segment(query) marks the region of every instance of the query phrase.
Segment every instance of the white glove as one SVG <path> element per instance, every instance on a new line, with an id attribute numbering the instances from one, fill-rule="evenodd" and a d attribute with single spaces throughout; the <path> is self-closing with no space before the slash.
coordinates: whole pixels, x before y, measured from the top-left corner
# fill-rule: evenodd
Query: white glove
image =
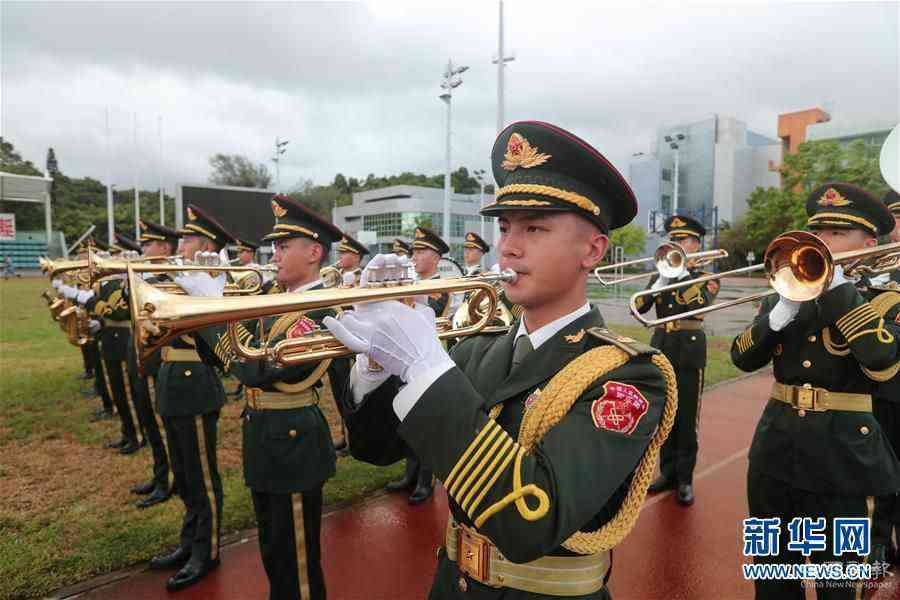
<path id="1" fill-rule="evenodd" d="M 90 319 L 88 323 L 88 331 L 92 334 L 96 334 L 100 330 L 101 326 L 100 322 L 94 319 Z"/>
<path id="2" fill-rule="evenodd" d="M 391 374 L 383 369 L 377 370 L 371 370 L 368 356 L 364 354 L 357 354 L 354 366 L 350 373 L 350 384 L 353 394 L 354 404 L 359 405 L 368 393 L 376 389 L 385 381 L 389 378 Z"/>
<path id="3" fill-rule="evenodd" d="M 346 287 L 353 287 L 356 282 L 356 278 L 354 273 L 348 272 L 342 275 L 342 285 Z"/>
<path id="4" fill-rule="evenodd" d="M 175 283 L 184 289 L 187 294 L 192 296 L 209 297 L 223 297 L 226 280 L 224 271 L 215 277 L 204 271 L 193 271 L 191 272 L 185 272 L 175 277 Z"/>
<path id="5" fill-rule="evenodd" d="M 360 283 L 360 287 L 367 287 L 371 284 L 410 278 L 413 276 L 409 274 L 412 264 L 408 257 L 399 257 L 392 253 L 390 254 L 378 254 L 370 260 L 361 274 Z"/>
<path id="6" fill-rule="evenodd" d="M 781 330 L 795 318 L 798 313 L 802 303 L 798 301 L 794 301 L 780 296 L 778 303 L 769 314 L 769 324 L 771 329 L 776 332 Z"/>
<path id="7" fill-rule="evenodd" d="M 56 278 L 51 281 L 51 284 L 53 288 L 58 290 L 62 284 L 62 282 L 58 279 Z"/>
<path id="8" fill-rule="evenodd" d="M 92 297 L 93 299 L 94 294 L 93 290 L 82 290 L 77 292 L 76 300 L 79 304 L 83 305 L 87 303 Z"/>
<path id="9" fill-rule="evenodd" d="M 660 275 L 651 287 L 652 290 L 656 290 L 666 286 L 670 284 L 669 278 L 664 277 Z"/>
<path id="10" fill-rule="evenodd" d="M 75 299 L 78 294 L 79 289 L 69 286 L 62 286 L 61 290 L 64 296 L 69 299 Z"/>
<path id="11" fill-rule="evenodd" d="M 837 263 L 834 268 L 833 277 L 828 289 L 829 291 L 843 284 L 852 281 L 846 277 L 844 273 L 843 266 Z"/>
<path id="12" fill-rule="evenodd" d="M 428 370 L 441 365 L 453 365 L 452 361 L 437 337 L 434 312 L 430 307 L 418 305 L 414 309 L 397 301 L 384 301 L 363 306 L 354 311 L 343 312 L 339 320 L 327 316 L 322 322 L 339 341 L 354 352 L 367 355 L 381 366 L 387 373 L 399 376 L 406 383 Z"/>

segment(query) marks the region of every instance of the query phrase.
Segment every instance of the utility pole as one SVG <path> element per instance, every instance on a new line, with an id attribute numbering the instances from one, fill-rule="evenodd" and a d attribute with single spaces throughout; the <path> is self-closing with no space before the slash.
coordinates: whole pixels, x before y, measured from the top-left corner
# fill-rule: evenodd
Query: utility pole
<path id="1" fill-rule="evenodd" d="M 467 66 L 454 67 L 452 60 L 448 60 L 447 66 L 441 86 L 446 91 L 438 97 L 447 104 L 446 156 L 444 187 L 443 216 L 443 226 L 442 231 L 443 237 L 448 246 L 451 246 L 451 155 L 452 121 L 451 105 L 452 97 L 452 90 L 458 87 L 462 84 L 461 74 L 467 70 Z"/>
<path id="2" fill-rule="evenodd" d="M 135 154 L 133 158 L 134 197 L 134 216 L 135 220 L 134 225 L 134 239 L 138 240 L 140 236 L 140 229 L 139 225 L 140 217 L 140 203 L 138 187 L 138 177 L 137 173 L 138 167 L 138 159 L 137 155 L 138 151 L 137 124 L 137 114 L 135 111 L 134 116 L 134 150 Z"/>
<path id="3" fill-rule="evenodd" d="M 163 181 L 163 147 L 162 116 L 159 116 L 158 120 L 159 142 L 159 159 L 158 163 L 159 173 L 159 195 L 160 225 L 165 225 L 165 203 Z"/>
<path id="4" fill-rule="evenodd" d="M 106 109 L 106 128 L 107 162 L 107 180 L 106 184 L 107 192 L 107 215 L 108 227 L 107 229 L 108 237 L 107 241 L 111 246 L 114 242 L 114 203 L 112 187 L 112 170 L 111 166 L 112 158 L 112 153 L 110 137 L 109 112 L 108 106 Z"/>
<path id="5" fill-rule="evenodd" d="M 276 137 L 275 144 L 275 154 L 272 160 L 275 164 L 276 170 L 276 191 L 281 194 L 280 175 L 280 164 L 281 158 L 286 152 L 286 147 L 289 143 L 289 140 L 280 141 L 278 137 Z"/>
<path id="6" fill-rule="evenodd" d="M 505 63 L 515 60 L 514 56 L 505 57 L 504 38 L 504 26 L 503 1 L 499 0 L 499 18 L 498 49 L 497 58 L 493 60 L 493 64 L 497 64 L 497 132 L 502 131 L 505 125 L 504 108 L 504 75 Z"/>

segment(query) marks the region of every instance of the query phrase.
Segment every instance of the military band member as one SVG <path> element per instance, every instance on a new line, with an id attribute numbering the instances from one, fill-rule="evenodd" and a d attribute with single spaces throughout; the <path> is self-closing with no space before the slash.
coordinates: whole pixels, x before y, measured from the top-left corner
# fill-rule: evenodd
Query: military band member
<path id="1" fill-rule="evenodd" d="M 473 232 L 467 232 L 465 237 L 464 248 L 465 275 L 475 275 L 482 272 L 482 266 L 481 262 L 483 258 L 490 250 L 490 246 L 477 234 Z"/>
<path id="2" fill-rule="evenodd" d="M 114 407 L 105 382 L 97 336 L 92 336 L 87 343 L 81 347 L 86 365 L 90 366 L 89 370 L 94 380 L 94 389 L 101 400 L 102 406 L 92 415 L 92 420 L 102 420 L 114 418 Z M 90 236 L 81 242 L 77 250 L 79 260 L 87 258 L 90 250 L 106 252 L 110 249 L 106 244 Z"/>
<path id="3" fill-rule="evenodd" d="M 411 254 L 411 249 L 408 243 L 401 239 L 398 238 L 393 240 L 392 251 L 396 256 L 405 256 L 409 257 Z"/>
<path id="4" fill-rule="evenodd" d="M 178 549 L 152 559 L 149 567 L 160 570 L 179 569 L 166 583 L 168 590 L 177 590 L 193 585 L 219 564 L 221 519 L 224 497 L 217 462 L 218 419 L 225 400 L 225 391 L 216 366 L 220 365 L 217 358 L 203 346 L 198 348 L 195 336 L 184 335 L 161 349 L 161 364 L 156 384 L 158 409 L 163 421 L 175 484 L 185 508 Z M 235 239 L 218 221 L 192 204 L 186 210 L 188 219 L 183 229 L 178 230 L 181 240 L 179 251 L 182 256 L 193 259 L 198 252 L 219 252 Z M 176 282 L 190 294 L 194 280 L 189 274 L 175 277 Z"/>
<path id="5" fill-rule="evenodd" d="M 138 372 L 134 345 L 129 343 L 128 354 L 128 370 L 135 407 L 138 419 L 151 448 L 153 459 L 152 478 L 146 483 L 137 485 L 131 488 L 132 493 L 148 496 L 137 503 L 138 508 L 146 508 L 165 501 L 171 497 L 169 456 L 161 433 L 162 425 L 158 418 L 158 409 L 153 406 L 150 389 L 159 380 L 160 356 L 159 351 L 144 361 L 144 374 Z M 175 255 L 179 244 L 179 235 L 177 231 L 158 224 L 140 221 L 141 234 L 139 240 L 143 257 L 165 258 Z M 157 277 L 148 277 L 148 281 L 162 281 L 169 278 Z"/>
<path id="6" fill-rule="evenodd" d="M 873 564 L 877 562 L 895 562 L 898 558 L 893 534 L 900 535 L 900 499 L 896 493 L 876 497 L 872 525 L 872 553 L 869 562 Z M 900 378 L 896 377 L 879 385 L 873 397 L 873 412 L 888 440 L 895 454 L 900 454 Z M 890 242 L 900 242 L 900 194 L 891 190 L 882 199 L 894 218 L 895 225 L 890 234 Z M 896 291 L 900 290 L 900 270 L 896 270 L 872 278 L 871 283 L 873 287 Z"/>
<path id="7" fill-rule="evenodd" d="M 368 248 L 353 238 L 345 234 L 340 240 L 338 247 L 338 256 L 339 260 L 338 265 L 341 271 L 344 286 L 351 287 L 355 287 L 359 285 L 360 274 L 362 270 L 361 263 L 364 256 L 369 254 Z"/>
<path id="8" fill-rule="evenodd" d="M 333 333 L 359 355 L 351 376 L 352 391 L 344 398 L 354 457 L 379 464 L 398 459 L 407 443 L 447 488 L 451 513 L 430 596 L 432 600 L 475 598 L 517 600 L 555 597 L 608 598 L 609 550 L 627 534 L 643 500 L 659 448 L 675 415 L 674 375 L 668 361 L 654 349 L 605 330 L 600 312 L 587 302 L 587 278 L 608 247 L 608 232 L 632 221 L 638 207 L 633 192 L 615 168 L 594 147 L 549 123 L 521 122 L 510 125 L 498 137 L 492 154 L 493 172 L 499 187 L 495 202 L 481 212 L 499 218 L 501 233 L 498 249 L 501 268 L 517 271 L 518 279 L 505 285 L 510 300 L 524 306 L 524 315 L 506 335 L 483 335 L 461 340 L 448 356 L 436 336 L 432 311 L 389 301 L 325 323 Z M 384 370 L 369 372 L 369 356 Z"/>
<path id="9" fill-rule="evenodd" d="M 870 517 L 866 497 L 891 495 L 900 490 L 900 465 L 883 431 L 872 414 L 872 392 L 897 374 L 900 342 L 900 293 L 871 290 L 861 293 L 838 264 L 829 287 L 816 300 L 799 303 L 775 295 L 764 302 L 754 322 L 732 343 L 732 360 L 741 370 L 754 371 L 772 362 L 776 381 L 757 427 L 750 450 L 747 486 L 750 517 L 780 519 L 781 531 L 778 555 L 753 558 L 758 563 L 804 563 L 801 552 L 787 549 L 788 525 L 795 517 L 823 517 L 826 521 L 827 551 L 813 552 L 810 558 L 814 563 L 865 560 L 855 555 L 832 556 L 832 525 L 834 517 Z M 888 234 L 895 224 L 886 206 L 859 188 L 845 183 L 828 183 L 813 190 L 806 201 L 807 226 L 833 253 L 875 246 L 879 235 Z M 805 590 L 800 580 L 761 580 L 755 580 L 756 599 L 802 598 Z M 817 598 L 854 598 L 861 591 L 817 581 Z"/>
<path id="10" fill-rule="evenodd" d="M 414 240 L 411 245 L 412 257 L 419 280 L 439 279 L 438 266 L 441 257 L 450 250 L 448 245 L 433 231 L 423 226 L 415 229 Z M 431 469 L 422 465 L 411 448 L 407 448 L 407 455 L 404 473 L 399 479 L 389 482 L 386 486 L 387 491 L 410 491 L 409 503 L 413 505 L 420 504 L 433 495 L 433 473 Z M 446 294 L 437 294 L 428 298 L 428 304 L 434 311 L 437 316 L 446 316 L 450 309 L 450 296 Z"/>
<path id="11" fill-rule="evenodd" d="M 235 243 L 234 248 L 236 255 L 237 266 L 244 266 L 248 267 L 248 271 L 233 271 L 228 273 L 228 278 L 237 285 L 243 289 L 256 288 L 261 286 L 265 281 L 261 280 L 258 272 L 251 269 L 260 267 L 255 261 L 255 254 L 259 246 L 246 240 L 238 238 Z"/>
<path id="12" fill-rule="evenodd" d="M 244 239 L 238 238 L 236 241 L 234 248 L 236 252 L 237 264 L 240 266 L 257 266 L 255 259 L 256 252 L 260 246 Z"/>
<path id="13" fill-rule="evenodd" d="M 649 491 L 653 493 L 677 488 L 677 501 L 684 506 L 691 506 L 695 501 L 692 483 L 697 458 L 701 400 L 707 356 L 707 344 L 702 317 L 696 316 L 671 322 L 655 328 L 650 344 L 664 353 L 675 369 L 678 382 L 679 403 L 675 423 L 660 456 L 660 477 L 651 484 Z M 719 289 L 716 280 L 682 289 L 665 292 L 652 296 L 644 296 L 639 299 L 638 309 L 642 314 L 655 305 L 657 316 L 661 318 L 684 313 L 711 304 Z M 701 250 L 702 238 L 706 232 L 702 224 L 689 216 L 675 215 L 666 220 L 664 226 L 670 240 L 679 245 L 687 254 Z M 655 274 L 648 284 L 648 288 L 656 289 L 676 282 Z M 706 274 L 689 264 L 681 279 L 695 279 Z"/>
<path id="14" fill-rule="evenodd" d="M 130 316 L 123 276 L 119 275 L 95 285 L 90 298 L 84 298 L 86 307 L 101 326 L 97 336 L 101 357 L 101 366 L 107 391 L 117 411 L 121 424 L 121 440 L 107 443 L 105 447 L 115 449 L 124 455 L 136 453 L 142 445 L 138 439 L 138 429 L 140 425 L 133 409 L 132 393 L 127 369 L 128 349 L 131 344 Z M 125 235 L 117 232 L 115 236 L 115 244 L 110 250 L 140 252 L 140 246 Z"/>
<path id="15" fill-rule="evenodd" d="M 336 459 L 329 427 L 319 407 L 320 402 L 333 403 L 346 384 L 349 372 L 349 359 L 339 359 L 282 368 L 265 362 L 238 362 L 224 326 L 206 328 L 201 334 L 205 342 L 246 386 L 247 404 L 243 413 L 243 454 L 245 483 L 250 488 L 259 531 L 259 543 L 263 564 L 270 583 L 270 599 L 275 600 L 324 600 L 326 592 L 321 562 L 320 534 L 324 483 L 336 473 Z M 341 238 L 341 231 L 288 196 L 275 196 L 271 203 L 276 220 L 273 231 L 263 239 L 274 243 L 273 263 L 278 266 L 277 280 L 280 288 L 293 293 L 324 288 L 319 279 L 319 271 L 333 243 Z M 265 323 L 266 340 L 259 340 L 256 320 L 239 325 L 239 340 L 252 346 L 266 342 L 270 345 L 286 338 L 298 337 L 313 330 L 330 311 L 316 311 L 268 318 Z"/>

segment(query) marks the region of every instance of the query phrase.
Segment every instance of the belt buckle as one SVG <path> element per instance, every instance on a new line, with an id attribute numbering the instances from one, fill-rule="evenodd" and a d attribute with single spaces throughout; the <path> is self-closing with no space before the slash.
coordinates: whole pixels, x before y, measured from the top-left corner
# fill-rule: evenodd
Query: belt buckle
<path id="1" fill-rule="evenodd" d="M 794 387 L 793 401 L 792 403 L 795 408 L 799 409 L 817 411 L 818 390 L 810 387 Z"/>
<path id="2" fill-rule="evenodd" d="M 245 392 L 247 403 L 250 408 L 254 410 L 258 410 L 258 402 L 259 390 L 256 388 L 245 388 Z"/>
<path id="3" fill-rule="evenodd" d="M 481 583 L 488 584 L 490 571 L 490 554 L 491 544 L 487 538 L 460 526 L 458 531 L 457 562 L 459 570 Z"/>

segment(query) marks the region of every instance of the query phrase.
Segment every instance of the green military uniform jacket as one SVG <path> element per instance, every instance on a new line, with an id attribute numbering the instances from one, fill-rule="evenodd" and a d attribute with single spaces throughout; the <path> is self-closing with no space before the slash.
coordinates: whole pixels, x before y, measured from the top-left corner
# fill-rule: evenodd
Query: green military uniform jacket
<path id="1" fill-rule="evenodd" d="M 341 404 L 350 434 L 351 453 L 360 460 L 383 465 L 401 459 L 404 439 L 424 464 L 430 466 L 448 490 L 450 509 L 457 522 L 476 527 L 512 562 L 526 562 L 548 555 L 572 555 L 560 544 L 578 530 L 595 530 L 613 516 L 619 507 L 635 470 L 659 424 L 666 399 L 666 382 L 659 368 L 651 362 L 652 348 L 606 332 L 600 312 L 595 308 L 560 330 L 510 372 L 517 322 L 508 334 L 478 336 L 462 340 L 450 353 L 457 366 L 446 371 L 424 394 L 400 424 L 391 405 L 401 383 L 395 376 L 370 393 L 356 406 L 349 389 Z M 521 454 L 516 440 L 522 420 L 534 397 L 566 365 L 589 349 L 626 339 L 636 354 L 626 364 L 605 374 L 585 390 L 562 420 L 528 453 Z M 503 497 L 531 483 L 548 495 L 548 511 L 538 520 L 526 520 L 515 503 L 502 506 Z M 475 480 L 476 468 L 469 476 L 464 465 L 490 442 L 496 441 L 504 459 L 488 464 L 482 478 Z M 533 597 L 510 589 L 497 589 L 493 597 L 506 592 L 505 598 Z M 616 401 L 624 391 L 636 403 L 629 408 Z M 538 503 L 531 497 L 525 499 L 532 509 Z M 496 406 L 500 408 L 496 418 L 490 418 Z M 611 416 L 625 417 L 623 421 L 612 421 Z"/>
<path id="2" fill-rule="evenodd" d="M 706 332 L 702 330 L 683 330 L 665 331 L 662 326 L 654 330 L 650 344 L 663 352 L 675 368 L 696 369 L 705 368 L 707 360 Z M 637 308 L 642 315 L 655 305 L 657 318 L 663 318 L 680 314 L 710 305 L 714 300 L 718 292 L 718 283 L 710 281 L 692 285 L 682 289 L 668 291 L 652 296 L 644 296 L 638 299 Z M 686 279 L 694 279 L 708 274 L 692 268 Z M 654 275 L 645 289 L 650 289 L 659 277 Z M 694 316 L 691 320 L 702 320 Z"/>
<path id="3" fill-rule="evenodd" d="M 879 401 L 884 401 L 894 403 L 900 403 L 900 377 L 895 376 L 888 381 L 879 383 L 874 394 Z M 869 293 L 875 294 L 884 291 L 900 291 L 900 271 L 890 271 L 889 281 L 883 286 L 878 286 L 869 290 Z"/>
<path id="4" fill-rule="evenodd" d="M 248 404 L 243 413 L 243 455 L 244 477 L 247 486 L 257 492 L 283 494 L 308 491 L 320 486 L 336 473 L 336 456 L 329 427 L 317 404 L 298 408 L 278 410 L 254 410 Z M 349 359 L 332 359 L 322 374 L 313 374 L 322 370 L 319 362 L 287 367 L 279 367 L 264 361 L 239 362 L 232 351 L 225 325 L 203 329 L 200 334 L 205 342 L 245 386 L 269 392 L 297 393 L 311 389 L 318 399 L 332 392 L 339 399 L 349 378 Z M 270 346 L 286 338 L 288 329 L 302 316 L 295 314 L 279 318 L 271 317 L 264 320 L 264 331 L 271 332 L 279 319 L 291 318 L 276 328 L 282 331 L 267 341 Z M 246 321 L 239 326 L 239 335 L 247 345 L 258 346 L 257 321 Z M 308 313 L 303 316 L 319 325 L 325 316 L 334 314 L 330 311 L 323 310 Z M 324 289 L 320 284 L 312 289 Z"/>
<path id="5" fill-rule="evenodd" d="M 161 417 L 197 416 L 221 410 L 225 403 L 225 391 L 217 369 L 218 359 L 201 344 L 197 345 L 195 336 L 185 335 L 172 341 L 169 347 L 179 350 L 196 351 L 201 361 L 182 361 L 162 362 L 156 382 L 158 410 Z M 161 352 L 167 352 L 164 347 Z"/>
<path id="6" fill-rule="evenodd" d="M 862 295 L 852 283 L 846 283 L 822 294 L 818 300 L 803 303 L 794 319 L 780 331 L 771 330 L 768 316 L 778 301 L 778 296 L 767 297 L 754 321 L 732 344 L 731 353 L 734 364 L 744 371 L 754 371 L 773 361 L 776 382 L 800 386 L 805 384 L 835 392 L 871 394 L 879 382 L 891 378 L 900 365 L 900 325 L 896 322 L 900 313 L 900 294 L 888 292 Z M 900 465 L 874 416 L 869 412 L 845 411 L 800 411 L 783 402 L 770 399 L 757 425 L 749 455 L 750 467 L 797 488 L 817 493 L 874 496 L 900 492 Z"/>
<path id="7" fill-rule="evenodd" d="M 127 360 L 130 337 L 130 328 L 121 326 L 111 326 L 109 322 L 130 322 L 130 313 L 127 298 L 125 294 L 125 281 L 120 279 L 113 279 L 94 286 L 94 297 L 86 303 L 86 307 L 94 317 L 100 321 L 102 325 L 97 337 L 102 346 L 104 355 L 110 360 L 121 361 Z"/>
<path id="8" fill-rule="evenodd" d="M 427 304 L 432 308 L 437 318 L 438 317 L 446 316 L 445 311 L 449 309 L 450 295 L 448 294 L 437 294 L 428 297 Z M 441 279 L 440 275 L 437 273 L 429 278 L 429 280 Z"/>

